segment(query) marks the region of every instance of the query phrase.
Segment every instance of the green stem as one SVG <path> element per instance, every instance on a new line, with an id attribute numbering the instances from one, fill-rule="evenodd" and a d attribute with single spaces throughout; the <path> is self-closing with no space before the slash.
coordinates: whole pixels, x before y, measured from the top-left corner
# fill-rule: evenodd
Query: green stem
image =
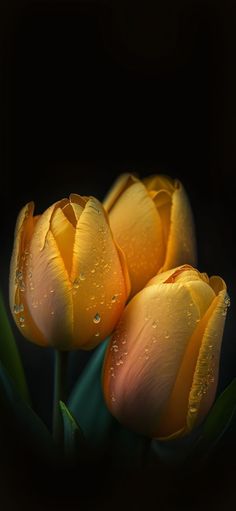
<path id="1" fill-rule="evenodd" d="M 55 358 L 54 381 L 54 394 L 53 417 L 53 433 L 54 441 L 59 445 L 61 445 L 63 441 L 63 423 L 61 414 L 60 409 L 60 401 L 66 402 L 66 382 L 67 368 L 68 352 L 57 350 L 55 350 Z"/>

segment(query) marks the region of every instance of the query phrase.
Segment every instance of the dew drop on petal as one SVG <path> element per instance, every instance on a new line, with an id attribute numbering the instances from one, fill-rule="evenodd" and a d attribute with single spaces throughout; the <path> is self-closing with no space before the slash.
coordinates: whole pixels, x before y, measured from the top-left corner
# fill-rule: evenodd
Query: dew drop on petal
<path id="1" fill-rule="evenodd" d="M 73 287 L 76 289 L 78 289 L 79 285 L 79 281 L 78 278 L 76 278 L 73 283 Z"/>
<path id="2" fill-rule="evenodd" d="M 101 318 L 98 312 L 97 312 L 94 317 L 93 320 L 94 323 L 96 324 L 100 322 L 101 320 Z"/>
<path id="3" fill-rule="evenodd" d="M 15 304 L 14 307 L 14 312 L 15 314 L 19 314 L 19 313 L 24 311 L 24 305 L 22 304 L 18 304 L 20 305 Z"/>
<path id="4" fill-rule="evenodd" d="M 192 404 L 189 409 L 190 413 L 194 414 L 195 413 L 197 412 L 197 408 L 196 404 Z"/>

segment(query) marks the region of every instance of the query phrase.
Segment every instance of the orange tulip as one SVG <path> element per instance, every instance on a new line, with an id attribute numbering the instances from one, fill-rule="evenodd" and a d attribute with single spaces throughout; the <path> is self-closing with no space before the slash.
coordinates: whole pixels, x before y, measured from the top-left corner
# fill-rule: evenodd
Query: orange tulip
<path id="1" fill-rule="evenodd" d="M 204 419 L 214 400 L 217 385 L 221 344 L 227 307 L 229 302 L 224 281 L 219 277 L 209 277 L 186 265 L 155 276 L 143 290 L 129 302 L 114 333 L 106 352 L 103 376 L 103 384 L 105 399 L 109 410 L 121 423 L 138 432 L 154 438 L 173 438 L 187 434 Z"/>
<path id="2" fill-rule="evenodd" d="M 16 224 L 15 239 L 10 271 L 10 305 L 16 324 L 27 339 L 42 346 L 52 346 L 61 350 L 70 350 L 78 348 L 91 349 L 103 340 L 114 328 L 120 316 L 129 293 L 129 279 L 123 254 L 114 241 L 104 209 L 98 200 L 93 197 L 83 197 L 73 194 L 68 199 L 64 199 L 52 205 L 41 215 L 33 217 L 34 203 L 28 203 L 20 213 Z"/>
<path id="3" fill-rule="evenodd" d="M 156 274 L 185 263 L 196 266 L 196 249 L 193 219 L 189 202 L 182 184 L 178 181 L 165 176 L 152 176 L 141 181 L 131 174 L 123 174 L 118 179 L 104 200 L 104 206 L 108 213 L 112 231 L 116 240 L 124 252 L 126 257 L 131 281 L 131 294 L 133 295 L 143 288 L 148 281 Z"/>

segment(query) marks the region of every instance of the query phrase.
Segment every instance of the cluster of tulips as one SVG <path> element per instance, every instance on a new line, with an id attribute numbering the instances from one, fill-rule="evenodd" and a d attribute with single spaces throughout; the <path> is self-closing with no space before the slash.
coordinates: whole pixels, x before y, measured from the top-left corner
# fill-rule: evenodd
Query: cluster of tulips
<path id="1" fill-rule="evenodd" d="M 34 216 L 34 203 L 29 203 L 21 211 L 17 221 L 10 273 L 10 305 L 15 322 L 26 339 L 43 347 L 52 347 L 62 353 L 77 349 L 91 350 L 110 336 L 103 364 L 102 383 L 105 401 L 110 412 L 124 425 L 132 430 L 152 438 L 167 439 L 185 435 L 203 420 L 213 403 L 217 386 L 221 343 L 229 299 L 224 281 L 218 276 L 209 277 L 196 269 L 196 246 L 192 212 L 184 187 L 179 181 L 158 174 L 142 180 L 131 174 L 124 174 L 119 177 L 102 204 L 96 198 L 73 194 L 68 198 L 58 201 L 40 215 Z"/>

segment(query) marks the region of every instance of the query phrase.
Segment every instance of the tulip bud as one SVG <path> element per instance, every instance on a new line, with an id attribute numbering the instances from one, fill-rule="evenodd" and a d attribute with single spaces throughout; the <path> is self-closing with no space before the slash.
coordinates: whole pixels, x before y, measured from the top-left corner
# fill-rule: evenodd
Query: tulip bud
<path id="1" fill-rule="evenodd" d="M 122 423 L 133 430 L 153 438 L 173 438 L 187 434 L 203 420 L 213 403 L 217 385 L 221 344 L 226 313 L 229 300 L 224 281 L 219 277 L 209 277 L 186 265 L 155 276 L 143 290 L 132 299 L 127 306 L 114 333 L 106 352 L 103 374 L 103 384 L 105 399 L 110 412 Z"/>
<path id="2" fill-rule="evenodd" d="M 15 238 L 10 271 L 10 307 L 17 326 L 28 340 L 43 346 L 52 346 L 61 350 L 70 350 L 78 348 L 91 349 L 103 340 L 114 328 L 120 316 L 129 293 L 129 279 L 123 254 L 114 241 L 104 209 L 98 200 L 93 197 L 83 197 L 73 194 L 68 199 L 64 199 L 52 205 L 41 216 L 33 216 L 34 204 L 29 202 L 20 213 L 16 225 Z"/>
<path id="3" fill-rule="evenodd" d="M 124 252 L 126 257 L 131 281 L 131 295 L 137 293 L 156 274 L 186 263 L 196 266 L 196 248 L 194 226 L 191 208 L 185 190 L 180 182 L 165 176 L 152 176 L 141 181 L 136 177 L 130 174 L 122 174 L 110 191 L 104 201 L 104 206 L 108 213 L 111 228 L 117 242 Z"/>

